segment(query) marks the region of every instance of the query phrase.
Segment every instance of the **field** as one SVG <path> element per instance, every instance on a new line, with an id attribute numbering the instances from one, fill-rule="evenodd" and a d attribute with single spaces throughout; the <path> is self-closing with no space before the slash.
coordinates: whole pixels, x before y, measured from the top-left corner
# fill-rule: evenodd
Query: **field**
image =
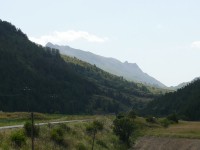
<path id="1" fill-rule="evenodd" d="M 196 139 L 200 139 L 200 122 L 193 122 L 181 121 L 177 124 L 174 124 L 170 126 L 167 128 L 157 128 L 149 129 L 146 133 L 146 135 L 151 136 L 173 137 L 180 138 L 185 138 Z"/>
<path id="2" fill-rule="evenodd" d="M 93 122 L 91 121 L 87 122 L 66 123 L 65 126 L 62 124 L 58 124 L 54 125 L 50 124 L 43 126 L 39 127 L 40 132 L 39 136 L 35 140 L 35 150 L 63 150 L 67 149 L 72 150 L 86 150 L 91 149 L 92 145 L 92 136 L 86 132 L 86 128 Z M 97 120 L 103 123 L 104 127 L 102 131 L 101 131 L 96 134 L 95 145 L 94 144 L 95 150 L 113 149 L 120 150 L 127 149 L 126 145 L 120 142 L 117 136 L 113 134 L 112 129 L 112 122 L 115 116 L 96 116 L 98 115 L 92 116 L 85 116 L 77 115 L 79 116 L 57 115 L 52 115 L 35 113 L 36 122 L 41 122 L 45 121 L 46 122 L 64 120 L 89 119 L 88 118 L 92 119 Z M 2 113 L 0 118 L 1 126 L 9 125 L 22 124 L 31 119 L 29 113 Z M 17 149 L 18 147 L 12 140 L 12 135 L 16 133 L 20 133 L 24 132 L 24 129 L 11 129 L 7 130 L 0 130 L 0 149 L 7 150 L 13 149 Z M 59 143 L 52 139 L 52 134 L 55 130 L 59 128 L 63 128 L 67 131 L 64 131 L 63 142 Z M 31 149 L 31 138 L 26 137 L 25 142 L 19 149 L 26 150 Z"/>
<path id="3" fill-rule="evenodd" d="M 62 121 L 67 120 L 88 119 L 92 119 L 91 121 L 85 122 L 77 122 L 61 124 L 55 124 L 57 125 L 50 124 L 39 127 L 39 136 L 35 138 L 35 150 L 60 150 L 64 149 L 75 150 L 86 150 L 91 149 L 92 145 L 92 135 L 87 133 L 86 128 L 91 124 L 93 120 L 97 120 L 103 123 L 104 128 L 96 134 L 95 145 L 94 143 L 95 150 L 107 150 L 105 149 L 114 150 L 125 150 L 129 148 L 116 137 L 112 130 L 113 126 L 113 121 L 116 116 L 110 115 L 96 115 L 92 116 L 84 115 L 66 115 L 54 114 L 52 115 L 48 114 L 34 113 L 35 122 L 37 123 L 41 122 Z M 133 149 L 140 150 L 157 150 L 164 149 L 168 150 L 179 149 L 195 149 L 193 150 L 200 149 L 200 122 L 193 122 L 181 121 L 177 124 L 172 124 L 168 127 L 163 127 L 159 122 L 155 123 L 151 123 L 147 122 L 145 118 L 137 117 L 135 120 L 135 122 L 137 129 L 131 137 L 131 144 Z M 22 112 L 24 113 L 15 112 L 17 113 L 0 113 L 0 126 L 23 124 L 28 121 L 30 121 L 30 113 Z M 6 150 L 19 148 L 12 140 L 12 135 L 22 133 L 24 133 L 24 129 L 11 129 L 7 130 L 0 130 L 0 149 Z M 56 142 L 55 139 L 52 139 L 52 133 L 56 130 L 62 128 L 65 130 L 62 130 L 64 134 L 62 143 Z M 25 137 L 25 141 L 20 148 L 20 149 L 25 150 L 31 149 L 31 137 Z"/>
<path id="4" fill-rule="evenodd" d="M 193 122 L 181 121 L 177 124 L 173 124 L 168 127 L 169 128 L 164 128 L 159 126 L 149 125 L 141 131 L 142 137 L 138 138 L 135 144 L 133 149 L 136 150 L 199 150 L 200 148 L 200 122 Z M 140 123 L 141 121 L 143 119 L 140 119 Z"/>
<path id="5" fill-rule="evenodd" d="M 27 112 L 21 112 L 7 113 L 1 112 L 0 115 L 0 127 L 3 126 L 7 126 L 14 125 L 23 124 L 27 121 L 30 121 L 31 114 Z M 83 115 L 70 115 L 54 114 L 50 114 L 34 113 L 34 119 L 35 123 L 45 122 L 56 121 L 72 120 L 83 119 L 90 119 L 95 118 L 95 116 Z"/>

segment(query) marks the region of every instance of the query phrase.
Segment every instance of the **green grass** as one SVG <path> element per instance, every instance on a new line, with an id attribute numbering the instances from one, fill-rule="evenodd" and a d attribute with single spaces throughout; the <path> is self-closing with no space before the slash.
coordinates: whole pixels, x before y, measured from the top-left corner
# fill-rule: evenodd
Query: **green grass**
<path id="1" fill-rule="evenodd" d="M 30 121 L 30 118 L 31 114 L 27 112 L 15 112 L 11 113 L 7 112 L 1 112 L 0 115 L 0 127 L 4 126 L 8 126 L 15 125 L 23 124 L 27 121 Z M 56 121 L 76 120 L 81 119 L 91 119 L 95 117 L 96 116 L 82 115 L 72 115 L 54 114 L 50 114 L 34 113 L 34 117 L 35 123 L 45 122 Z"/>
<path id="2" fill-rule="evenodd" d="M 92 122 L 75 122 L 73 123 L 66 123 L 66 124 L 70 129 L 71 130 L 65 132 L 64 135 L 64 140 L 63 144 L 60 145 L 51 140 L 51 131 L 54 129 L 59 127 L 59 124 L 53 125 L 47 126 L 49 125 L 41 126 L 40 127 L 40 133 L 39 137 L 35 139 L 35 150 L 60 150 L 64 149 L 75 150 L 81 150 L 87 149 L 85 150 L 91 149 L 92 143 L 92 136 L 90 135 L 86 132 L 86 127 Z M 49 115 L 49 118 L 48 117 L 48 115 L 45 115 L 47 119 L 52 118 L 50 119 L 62 120 L 66 119 L 70 120 L 73 119 L 77 119 L 92 118 L 101 121 L 104 125 L 104 129 L 96 134 L 95 146 L 94 149 L 97 150 L 108 150 L 106 149 L 114 150 L 112 149 L 119 150 L 125 150 L 128 148 L 124 144 L 120 142 L 117 136 L 113 134 L 112 129 L 112 123 L 115 116 L 108 116 L 110 115 L 104 116 L 71 116 L 61 115 L 60 118 L 56 115 Z M 17 130 L 24 130 L 22 129 L 15 129 L 13 130 L 7 130 L 0 132 L 0 149 L 16 149 L 16 148 L 11 141 L 10 136 Z M 21 147 L 22 150 L 27 150 L 31 149 L 31 139 L 27 137 L 26 138 L 26 144 Z M 0 119 L 4 118 L 5 119 L 7 117 L 3 117 Z M 11 118 L 16 118 L 12 116 Z"/>
<path id="3" fill-rule="evenodd" d="M 40 126 L 40 133 L 39 137 L 35 139 L 35 150 L 52 150 L 50 149 L 58 150 L 66 149 L 73 150 L 81 150 L 87 149 L 85 150 L 91 149 L 92 139 L 91 135 L 87 134 L 86 127 L 92 122 L 75 122 L 73 123 L 65 123 L 71 130 L 64 132 L 64 144 L 60 145 L 52 141 L 50 137 L 53 129 L 58 127 L 60 125 L 50 125 Z M 135 121 L 137 129 L 134 133 L 131 138 L 132 143 L 137 140 L 138 137 L 145 136 L 171 137 L 200 139 L 200 122 L 193 122 L 181 121 L 177 124 L 171 124 L 168 128 L 164 128 L 159 122 L 164 118 L 158 119 L 158 123 L 152 123 L 146 122 L 145 118 L 137 117 Z M 101 121 L 104 125 L 104 129 L 97 133 L 95 143 L 95 150 L 105 150 L 109 149 L 111 150 L 115 149 L 116 150 L 125 150 L 127 149 L 126 145 L 119 141 L 118 137 L 114 134 L 112 130 L 113 126 L 113 121 L 116 117 L 112 115 L 107 115 L 103 116 L 99 115 L 90 116 L 84 115 L 75 115 L 45 114 L 35 113 L 36 122 L 46 122 L 64 120 L 89 119 L 87 118 L 94 119 Z M 30 120 L 30 113 L 0 113 L 0 126 L 18 124 L 23 124 L 25 121 Z M 0 132 L 0 149 L 15 149 L 12 143 L 10 138 L 13 133 L 17 130 L 24 130 L 22 129 L 15 129 L 13 130 L 5 130 Z M 26 144 L 22 146 L 21 150 L 26 150 L 31 149 L 31 142 L 30 138 L 26 138 Z"/>

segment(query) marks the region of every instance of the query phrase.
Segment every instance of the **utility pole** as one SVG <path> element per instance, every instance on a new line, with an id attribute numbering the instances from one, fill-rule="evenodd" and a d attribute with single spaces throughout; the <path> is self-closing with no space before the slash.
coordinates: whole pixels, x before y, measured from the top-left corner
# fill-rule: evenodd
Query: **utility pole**
<path id="1" fill-rule="evenodd" d="M 96 128 L 95 130 L 94 128 L 93 135 L 92 148 L 92 150 L 94 150 L 94 144 L 96 132 Z"/>
<path id="2" fill-rule="evenodd" d="M 31 134 L 32 146 L 32 150 L 34 150 L 34 115 L 32 111 L 31 114 L 31 119 L 32 125 Z"/>

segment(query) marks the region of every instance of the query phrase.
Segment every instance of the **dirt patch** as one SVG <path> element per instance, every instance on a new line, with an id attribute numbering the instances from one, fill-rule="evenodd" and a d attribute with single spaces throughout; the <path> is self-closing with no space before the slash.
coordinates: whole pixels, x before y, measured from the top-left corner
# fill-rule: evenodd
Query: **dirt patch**
<path id="1" fill-rule="evenodd" d="M 160 137 L 141 137 L 136 143 L 133 149 L 131 150 L 200 150 L 200 139 L 192 139 L 178 138 Z"/>

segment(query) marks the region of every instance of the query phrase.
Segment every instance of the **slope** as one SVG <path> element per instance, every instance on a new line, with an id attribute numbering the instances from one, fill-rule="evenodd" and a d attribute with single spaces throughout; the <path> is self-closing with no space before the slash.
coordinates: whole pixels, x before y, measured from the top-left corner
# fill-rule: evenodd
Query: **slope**
<path id="1" fill-rule="evenodd" d="M 97 55 L 90 52 L 88 52 L 72 48 L 68 46 L 63 46 L 55 45 L 51 43 L 47 43 L 46 46 L 47 47 L 58 49 L 59 49 L 60 53 L 66 55 L 72 56 L 87 62 L 91 64 L 95 64 L 98 67 L 110 73 L 120 76 L 122 76 L 126 79 L 131 81 L 140 82 L 145 84 L 149 84 L 155 86 L 155 87 L 159 87 L 166 88 L 166 86 L 154 78 L 143 72 L 136 63 L 128 63 L 127 61 L 123 63 L 118 60 L 113 58 L 109 58 Z"/>
<path id="2" fill-rule="evenodd" d="M 144 113 L 149 115 L 150 114 L 160 116 L 164 116 L 168 115 L 172 113 L 177 113 L 182 119 L 193 120 L 200 120 L 200 79 L 197 79 L 195 80 L 184 87 L 180 89 L 179 89 L 175 92 L 166 94 L 155 100 L 149 103 L 145 109 L 143 111 Z"/>
<path id="3" fill-rule="evenodd" d="M 127 81 L 119 77 L 111 75 L 94 66 L 73 58 L 68 57 L 62 58 L 57 49 L 45 48 L 29 41 L 27 37 L 20 29 L 16 29 L 12 24 L 0 20 L 0 97 L 0 110 L 5 111 L 35 111 L 49 113 L 66 113 L 70 114 L 85 113 L 102 113 L 115 112 L 129 109 L 132 107 L 138 108 L 143 106 L 143 102 L 153 98 L 154 96 L 146 87 Z"/>

